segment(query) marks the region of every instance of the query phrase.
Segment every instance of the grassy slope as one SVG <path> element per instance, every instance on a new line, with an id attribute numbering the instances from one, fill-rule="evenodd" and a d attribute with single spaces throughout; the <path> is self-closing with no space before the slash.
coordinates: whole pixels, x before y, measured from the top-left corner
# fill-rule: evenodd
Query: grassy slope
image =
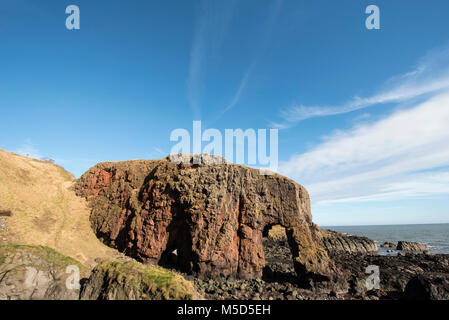
<path id="1" fill-rule="evenodd" d="M 72 188 L 76 178 L 61 167 L 50 163 L 25 157 L 0 150 L 0 210 L 9 210 L 13 211 L 13 216 L 8 218 L 9 231 L 0 233 L 0 245 L 4 237 L 9 242 L 34 245 L 48 246 L 91 267 L 95 265 L 94 258 L 113 258 L 118 255 L 114 250 L 102 244 L 91 231 L 89 219 L 89 210 L 86 203 L 80 198 L 76 196 Z"/>

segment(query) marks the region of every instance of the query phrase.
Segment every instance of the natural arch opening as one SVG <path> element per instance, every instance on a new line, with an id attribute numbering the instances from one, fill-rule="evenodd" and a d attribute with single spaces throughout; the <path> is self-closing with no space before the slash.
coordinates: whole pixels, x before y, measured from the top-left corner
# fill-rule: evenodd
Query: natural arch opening
<path id="1" fill-rule="evenodd" d="M 297 284 L 297 277 L 293 263 L 293 256 L 288 241 L 285 228 L 280 225 L 267 225 L 264 229 L 262 242 L 265 259 L 265 266 L 263 270 L 263 279 L 268 282 L 289 282 L 293 284 Z"/>

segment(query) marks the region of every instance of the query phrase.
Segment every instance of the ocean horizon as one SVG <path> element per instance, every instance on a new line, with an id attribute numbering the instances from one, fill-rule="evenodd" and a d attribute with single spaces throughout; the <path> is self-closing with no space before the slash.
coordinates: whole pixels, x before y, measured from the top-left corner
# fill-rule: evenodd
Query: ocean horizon
<path id="1" fill-rule="evenodd" d="M 437 223 L 433 224 L 408 224 L 386 225 L 332 226 L 319 226 L 323 228 L 332 230 L 349 235 L 364 236 L 373 240 L 379 245 L 379 254 L 389 254 L 386 249 L 380 247 L 381 243 L 388 242 L 396 243 L 399 241 L 407 241 L 423 243 L 429 247 L 429 252 L 435 254 L 449 254 L 449 223 Z M 395 254 L 396 252 L 391 253 Z"/>

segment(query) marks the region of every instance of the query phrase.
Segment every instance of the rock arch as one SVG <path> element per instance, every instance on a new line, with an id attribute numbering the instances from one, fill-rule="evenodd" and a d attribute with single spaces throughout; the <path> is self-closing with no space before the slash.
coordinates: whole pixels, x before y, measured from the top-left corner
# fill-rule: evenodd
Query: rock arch
<path id="1" fill-rule="evenodd" d="M 261 277 L 265 262 L 262 244 L 262 233 L 267 226 L 277 224 L 285 227 L 298 279 L 302 282 L 329 280 L 334 272 L 333 264 L 322 247 L 320 229 L 312 223 L 309 195 L 304 187 L 285 177 L 278 175 L 260 175 L 258 170 L 234 164 L 194 165 L 190 164 L 175 164 L 167 158 L 160 160 L 141 160 L 99 164 L 88 171 L 78 181 L 76 187 L 77 194 L 86 198 L 92 207 L 91 220 L 94 231 L 105 243 L 139 260 L 146 262 L 161 262 L 165 254 L 176 250 L 181 268 L 202 277 L 228 276 L 242 278 Z"/>

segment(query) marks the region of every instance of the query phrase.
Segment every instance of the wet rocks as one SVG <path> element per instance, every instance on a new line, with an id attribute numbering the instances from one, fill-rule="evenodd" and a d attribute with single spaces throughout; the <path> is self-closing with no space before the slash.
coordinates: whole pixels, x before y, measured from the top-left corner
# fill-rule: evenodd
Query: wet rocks
<path id="1" fill-rule="evenodd" d="M 266 265 L 261 278 L 249 279 L 238 279 L 218 278 L 205 280 L 198 278 L 194 279 L 196 288 L 206 299 L 223 300 L 294 300 L 327 299 L 336 299 L 336 297 L 331 297 L 324 291 L 318 291 L 313 288 L 305 289 L 297 283 L 297 278 L 292 261 L 292 254 L 287 242 L 284 240 L 276 240 L 269 237 L 263 239 L 263 248 L 266 260 Z"/>
<path id="2" fill-rule="evenodd" d="M 427 275 L 420 275 L 413 278 L 409 281 L 405 289 L 405 298 L 415 300 L 449 300 L 449 274 L 429 274 Z"/>
<path id="3" fill-rule="evenodd" d="M 199 291 L 201 291 L 206 299 L 217 300 L 299 300 L 310 299 L 311 292 L 301 288 L 291 283 L 285 282 L 267 282 L 260 279 L 252 279 L 248 280 L 242 279 L 230 279 L 226 281 L 218 279 L 212 279 L 207 281 L 199 279 L 195 279 L 195 284 Z"/>
<path id="4" fill-rule="evenodd" d="M 406 251 L 428 251 L 429 249 L 426 245 L 416 242 L 399 241 L 396 248 L 397 250 Z"/>
<path id="5" fill-rule="evenodd" d="M 396 244 L 389 242 L 385 242 L 381 244 L 380 247 L 383 248 L 396 248 Z"/>
<path id="6" fill-rule="evenodd" d="M 408 296 L 413 288 L 406 289 L 410 281 L 417 276 L 428 276 L 434 274 L 449 275 L 449 255 L 441 255 L 411 254 L 407 253 L 399 256 L 384 256 L 358 253 L 354 254 L 346 253 L 331 255 L 331 257 L 339 267 L 345 270 L 345 280 L 350 286 L 348 292 L 353 298 L 364 299 L 366 295 L 373 294 L 379 298 L 384 299 L 403 299 Z M 369 275 L 365 272 L 368 266 L 376 266 L 379 268 L 380 284 L 380 289 L 370 292 L 365 285 L 366 280 Z"/>
<path id="7" fill-rule="evenodd" d="M 291 252 L 285 242 L 267 238 L 262 241 L 267 264 L 262 278 L 249 280 L 218 278 L 206 280 L 195 279 L 195 285 L 206 299 L 251 299 L 310 300 L 314 299 L 327 300 L 358 299 L 367 300 L 390 299 L 446 299 L 446 280 L 449 275 L 449 255 L 404 254 L 404 256 L 382 256 L 369 253 L 356 253 L 334 252 L 329 255 L 343 272 L 339 282 L 334 282 L 333 287 L 323 286 L 318 283 L 306 289 L 297 284 L 295 271 L 291 261 Z M 367 280 L 370 274 L 366 272 L 368 266 L 375 266 L 379 267 L 380 285 L 379 289 L 368 289 Z M 417 278 L 426 280 L 420 280 L 420 287 L 415 284 Z M 433 277 L 436 273 L 439 277 Z"/>
<path id="8" fill-rule="evenodd" d="M 339 276 L 325 250 L 321 247 L 322 235 L 319 228 L 312 223 L 309 195 L 304 188 L 288 178 L 276 174 L 264 176 L 257 170 L 233 164 L 220 164 L 204 165 L 194 164 L 191 157 L 190 163 L 174 164 L 168 158 L 161 160 L 142 160 L 100 164 L 92 168 L 79 179 L 76 186 L 77 194 L 87 198 L 92 208 L 90 219 L 95 232 L 105 243 L 141 261 L 149 263 L 154 262 L 164 265 L 173 260 L 173 252 L 176 251 L 178 268 L 184 272 L 206 278 L 218 277 L 256 278 L 262 276 L 265 260 L 262 245 L 262 233 L 277 224 L 285 228 L 295 270 L 300 280 L 307 284 L 311 281 L 326 281 Z"/>

